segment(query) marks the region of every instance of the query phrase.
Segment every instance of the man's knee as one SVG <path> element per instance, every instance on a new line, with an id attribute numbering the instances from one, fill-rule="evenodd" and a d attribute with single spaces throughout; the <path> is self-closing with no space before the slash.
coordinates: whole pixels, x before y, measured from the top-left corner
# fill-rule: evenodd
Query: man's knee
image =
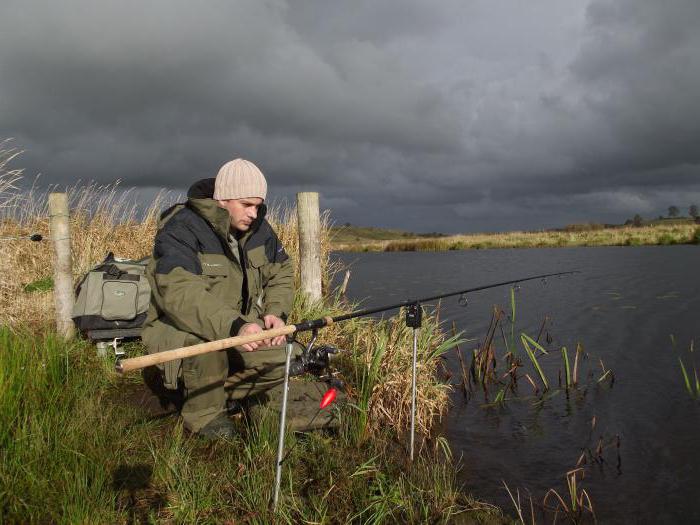
<path id="1" fill-rule="evenodd" d="M 254 370 L 265 375 L 271 374 L 283 377 L 286 358 L 286 345 L 271 346 L 262 347 L 252 352 L 243 352 L 233 348 L 227 350 L 229 358 L 229 373 L 231 375 L 249 370 Z M 292 359 L 302 354 L 302 346 L 295 342 L 293 346 Z"/>
<path id="2" fill-rule="evenodd" d="M 213 383 L 222 382 L 226 378 L 228 370 L 227 356 L 225 352 L 216 351 L 184 359 L 182 366 L 182 375 L 185 386 L 188 390 Z"/>

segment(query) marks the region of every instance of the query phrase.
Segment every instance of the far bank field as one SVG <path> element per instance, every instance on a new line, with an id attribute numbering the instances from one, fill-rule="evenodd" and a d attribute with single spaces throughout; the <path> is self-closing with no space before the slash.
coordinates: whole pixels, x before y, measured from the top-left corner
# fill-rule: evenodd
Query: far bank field
<path id="1" fill-rule="evenodd" d="M 440 251 L 474 249 L 597 246 L 626 246 L 692 244 L 700 244 L 700 225 L 689 219 L 670 219 L 651 222 L 642 226 L 627 225 L 619 226 L 590 224 L 572 225 L 559 230 L 525 231 L 447 235 L 434 233 L 422 234 L 376 228 L 366 228 L 346 225 L 333 228 L 331 248 L 337 251 Z"/>

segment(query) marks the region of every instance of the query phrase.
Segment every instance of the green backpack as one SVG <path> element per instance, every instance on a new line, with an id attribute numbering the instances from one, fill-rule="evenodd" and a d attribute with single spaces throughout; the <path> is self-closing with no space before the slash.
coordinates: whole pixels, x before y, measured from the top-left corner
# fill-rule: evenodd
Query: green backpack
<path id="1" fill-rule="evenodd" d="M 145 275 L 148 258 L 136 261 L 117 258 L 110 252 L 103 262 L 91 269 L 80 282 L 76 289 L 76 301 L 73 311 L 72 318 L 78 329 L 90 339 L 108 339 L 116 337 L 138 337 L 146 316 L 150 300 L 150 287 Z"/>

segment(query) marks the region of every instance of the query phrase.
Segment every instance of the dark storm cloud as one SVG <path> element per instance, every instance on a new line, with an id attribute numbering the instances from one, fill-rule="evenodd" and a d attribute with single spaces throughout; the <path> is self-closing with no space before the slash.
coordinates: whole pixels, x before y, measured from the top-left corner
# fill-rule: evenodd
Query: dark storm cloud
<path id="1" fill-rule="evenodd" d="M 700 135 L 700 36 L 696 26 L 700 18 L 700 2 L 675 0 L 668 2 L 623 2 L 594 4 L 587 10 L 590 32 L 581 52 L 572 65 L 573 77 L 589 90 L 583 101 L 611 143 L 597 155 L 581 156 L 584 165 L 605 166 L 614 172 L 640 171 L 684 165 L 697 165 L 700 160 L 700 150 L 697 146 Z M 697 179 L 698 171 L 688 170 L 689 177 Z"/>
<path id="2" fill-rule="evenodd" d="M 252 2 L 4 2 L 0 10 L 0 136 L 14 136 L 29 174 L 41 172 L 45 182 L 69 183 L 75 180 L 124 181 L 125 185 L 185 188 L 195 177 L 210 176 L 225 161 L 240 154 L 257 162 L 269 177 L 274 195 L 290 198 L 299 190 L 318 190 L 338 220 L 424 230 L 458 231 L 559 225 L 578 220 L 621 220 L 636 212 L 657 214 L 670 204 L 686 205 L 683 199 L 700 201 L 699 170 L 700 98 L 700 4 L 696 1 L 596 0 L 587 5 L 551 0 L 533 5 L 481 1 L 431 4 L 416 1 L 335 3 L 317 0 Z"/>

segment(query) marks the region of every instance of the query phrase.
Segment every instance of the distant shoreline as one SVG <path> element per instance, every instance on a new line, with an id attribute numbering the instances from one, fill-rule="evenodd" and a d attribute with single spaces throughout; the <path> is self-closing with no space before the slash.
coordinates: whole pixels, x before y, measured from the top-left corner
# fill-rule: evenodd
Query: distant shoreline
<path id="1" fill-rule="evenodd" d="M 501 248 L 536 248 L 594 246 L 632 246 L 655 245 L 700 244 L 700 225 L 692 223 L 680 224 L 676 223 L 637 227 L 633 226 L 612 227 L 570 231 L 555 231 L 525 232 L 519 231 L 488 234 L 464 234 L 429 237 L 424 236 L 408 237 L 403 234 L 399 238 L 368 239 L 358 236 L 354 239 L 340 236 L 331 240 L 331 249 L 335 251 L 440 251 Z"/>

